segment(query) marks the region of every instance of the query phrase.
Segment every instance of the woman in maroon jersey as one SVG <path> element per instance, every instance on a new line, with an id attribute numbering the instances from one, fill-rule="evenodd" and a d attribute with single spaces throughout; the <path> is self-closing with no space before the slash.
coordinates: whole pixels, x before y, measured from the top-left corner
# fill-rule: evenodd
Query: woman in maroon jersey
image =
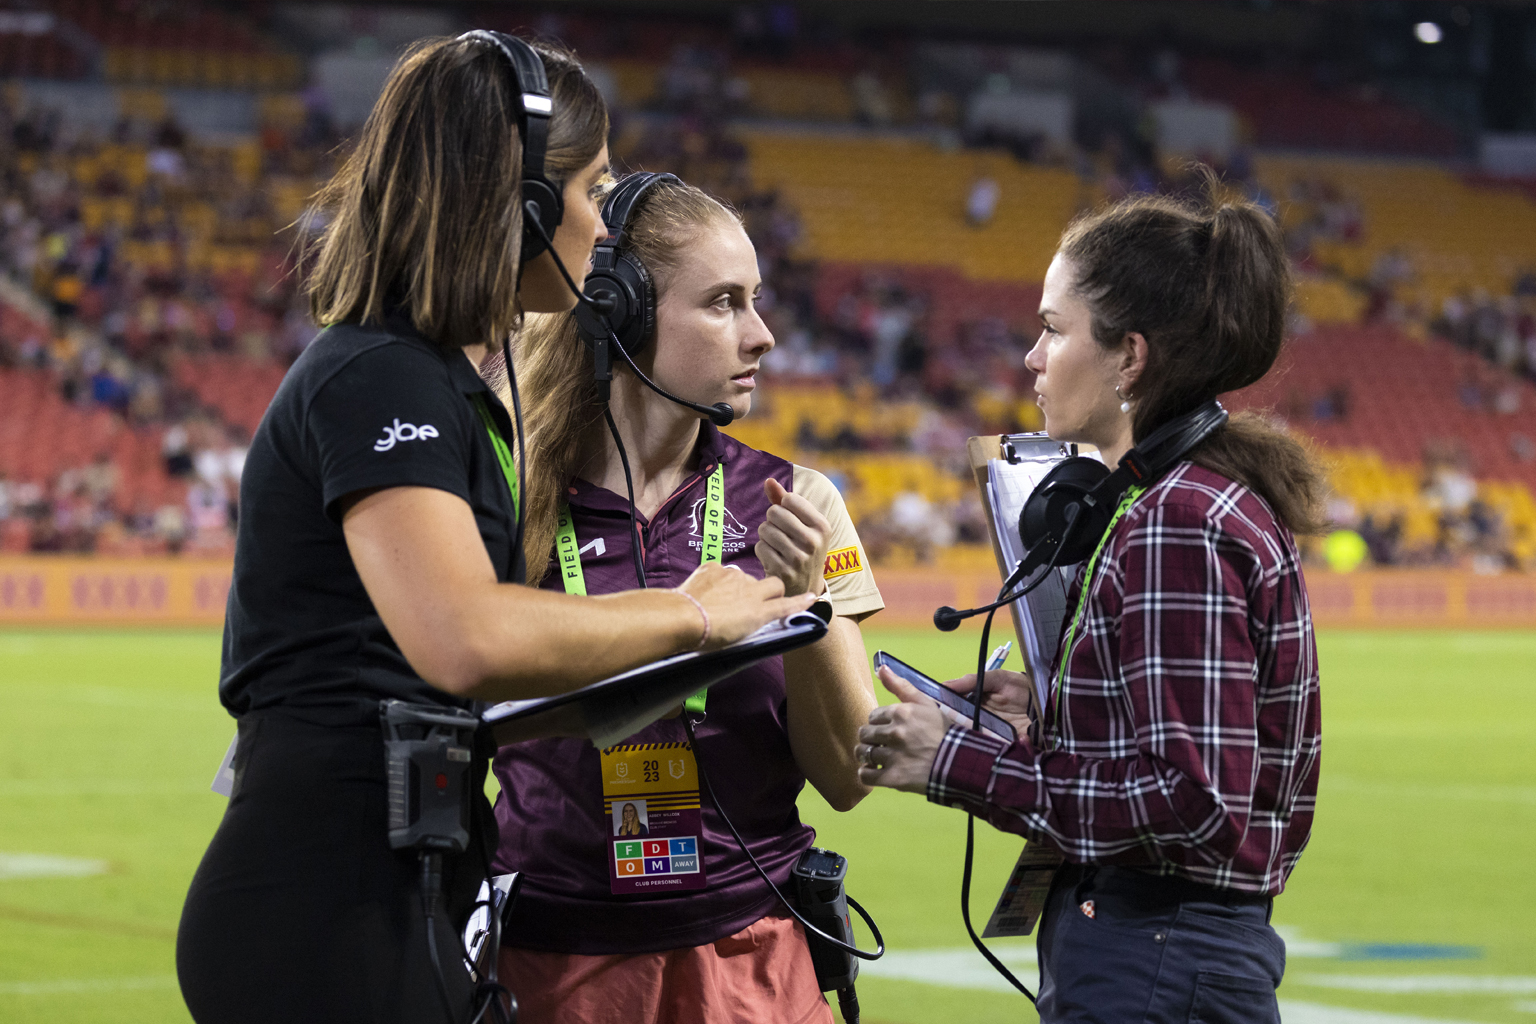
<path id="1" fill-rule="evenodd" d="M 831 1023 L 802 932 L 732 838 L 697 778 L 700 771 L 753 854 L 781 889 L 815 833 L 798 819 L 795 800 L 808 780 L 833 807 L 848 810 L 865 795 L 852 754 L 856 731 L 876 704 L 858 622 L 883 605 L 839 493 L 824 476 L 738 442 L 697 413 L 653 394 L 620 362 L 609 403 L 632 473 L 638 528 L 632 530 L 624 467 L 605 423 L 593 376 L 593 360 L 570 315 L 530 317 L 514 354 L 526 404 L 530 456 L 528 542 L 530 583 L 602 594 L 636 587 L 632 547 L 639 545 L 648 586 L 671 586 L 710 557 L 706 523 L 718 522 L 718 559 L 755 577 L 776 576 L 788 594 L 825 594 L 836 612 L 822 642 L 755 666 L 709 688 L 702 710 L 687 710 L 698 746 L 690 749 L 682 720 L 663 720 L 607 752 L 579 739 L 544 740 L 502 747 L 494 766 L 503 791 L 495 805 L 502 836 L 496 868 L 523 872 L 524 883 L 503 946 L 501 974 L 530 1020 L 595 1024 L 661 1020 L 679 1024 L 734 1021 Z M 656 329 L 634 356 L 641 369 L 672 393 L 705 406 L 726 401 L 738 417 L 750 410 L 756 371 L 774 340 L 754 307 L 761 283 L 754 249 L 733 212 L 691 186 L 665 180 L 650 185 L 633 207 L 621 249 L 646 267 L 655 290 Z M 614 835 L 614 813 L 644 799 L 643 836 Z M 559 549 L 559 571 L 544 557 Z"/>
<path id="2" fill-rule="evenodd" d="M 1320 527 L 1321 477 L 1301 445 L 1254 415 L 1239 415 L 1198 444 L 1161 476 L 1129 490 L 1073 591 L 1051 698 L 1037 740 L 1028 737 L 1023 712 L 1030 681 L 1018 673 L 987 673 L 985 705 L 1018 727 L 1017 743 L 946 721 L 935 704 L 890 675 L 881 678 L 904 703 L 876 710 L 860 735 L 861 778 L 968 810 L 1061 856 L 1038 932 L 1041 1021 L 1278 1022 L 1275 991 L 1284 969 L 1284 944 L 1268 925 L 1272 905 L 1311 835 L 1320 753 L 1319 677 L 1309 606 L 1294 534 Z M 1279 230 L 1254 204 L 1222 201 L 1214 182 L 1203 206 L 1141 196 L 1082 219 L 1068 229 L 1046 276 L 1041 307 L 1042 334 L 1027 358 L 1051 438 L 1095 445 L 1109 467 L 1154 430 L 1264 376 L 1283 340 L 1289 275 Z M 949 684 L 968 692 L 974 676 Z"/>

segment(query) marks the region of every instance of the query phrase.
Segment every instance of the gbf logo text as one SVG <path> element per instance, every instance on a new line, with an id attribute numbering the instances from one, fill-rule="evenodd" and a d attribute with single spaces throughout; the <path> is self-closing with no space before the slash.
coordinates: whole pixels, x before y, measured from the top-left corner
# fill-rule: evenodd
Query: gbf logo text
<path id="1" fill-rule="evenodd" d="M 384 436 L 373 444 L 374 451 L 383 452 L 391 449 L 398 443 L 439 437 L 439 432 L 430 424 L 419 426 L 408 423 L 402 424 L 399 419 L 395 418 L 392 425 L 387 425 L 384 429 Z"/>

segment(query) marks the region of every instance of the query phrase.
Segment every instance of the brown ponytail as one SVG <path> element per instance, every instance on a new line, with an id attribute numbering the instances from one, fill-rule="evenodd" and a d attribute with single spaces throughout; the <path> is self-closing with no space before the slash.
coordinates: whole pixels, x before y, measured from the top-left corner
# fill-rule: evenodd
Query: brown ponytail
<path id="1" fill-rule="evenodd" d="M 1223 201 L 1215 176 L 1207 168 L 1204 202 L 1198 206 L 1163 197 L 1137 196 L 1076 220 L 1064 234 L 1059 252 L 1071 264 L 1077 289 L 1091 310 L 1094 338 L 1107 348 L 1119 345 L 1127 333 L 1141 333 L 1149 347 L 1144 371 L 1126 395 L 1133 402 L 1133 437 L 1139 440 L 1166 422 L 1220 395 L 1255 383 L 1271 369 L 1282 347 L 1290 282 L 1289 264 L 1278 227 L 1266 212 L 1252 203 Z M 1189 454 L 1190 460 L 1246 486 L 1264 498 L 1280 521 L 1295 533 L 1314 533 L 1322 529 L 1323 476 L 1303 445 L 1254 414 L 1239 414 Z"/>

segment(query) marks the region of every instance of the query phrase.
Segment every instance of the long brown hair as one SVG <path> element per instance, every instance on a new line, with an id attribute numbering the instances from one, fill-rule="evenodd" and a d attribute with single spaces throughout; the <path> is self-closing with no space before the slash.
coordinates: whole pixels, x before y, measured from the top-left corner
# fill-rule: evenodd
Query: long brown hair
<path id="1" fill-rule="evenodd" d="M 552 548 L 559 502 L 580 467 L 577 463 L 586 434 L 602 417 L 591 352 L 581 339 L 572 313 L 529 314 L 515 342 L 514 359 L 525 406 L 524 421 L 527 440 L 526 541 L 528 585 L 537 585 L 549 567 L 544 557 Z M 665 292 L 685 250 L 712 224 L 741 224 L 736 212 L 691 185 L 663 182 L 649 188 L 631 214 L 624 249 L 638 259 L 651 276 L 656 300 Z M 620 371 L 628 372 L 621 356 L 615 360 Z"/>
<path id="2" fill-rule="evenodd" d="M 1282 348 L 1290 289 L 1289 264 L 1278 227 L 1265 211 L 1251 202 L 1225 200 L 1215 176 L 1206 170 L 1204 200 L 1198 204 L 1154 196 L 1136 196 L 1076 220 L 1064 233 L 1058 252 L 1070 262 L 1077 290 L 1090 309 L 1095 340 L 1107 348 L 1118 347 L 1129 332 L 1141 333 L 1148 343 L 1145 368 L 1124 397 L 1133 401 L 1133 437 L 1140 440 L 1161 425 L 1222 394 L 1254 384 L 1270 370 Z M 1304 445 L 1251 412 L 1236 415 L 1187 456 L 1195 463 L 1244 485 L 1264 498 L 1281 522 L 1295 533 L 1313 533 L 1322 529 L 1323 476 Z"/>
<path id="3" fill-rule="evenodd" d="M 312 315 L 321 326 L 339 322 L 379 323 L 386 311 L 399 307 L 423 335 L 448 348 L 503 339 L 515 324 L 522 231 L 521 192 L 522 147 L 518 130 L 514 75 L 503 53 L 486 42 L 457 38 L 433 38 L 416 43 L 394 67 L 352 153 L 317 198 L 329 222 L 316 244 L 314 267 L 306 283 Z M 533 44 L 545 67 L 553 105 L 544 172 L 556 187 L 597 157 L 608 135 L 608 112 L 600 93 L 570 52 L 541 43 Z"/>

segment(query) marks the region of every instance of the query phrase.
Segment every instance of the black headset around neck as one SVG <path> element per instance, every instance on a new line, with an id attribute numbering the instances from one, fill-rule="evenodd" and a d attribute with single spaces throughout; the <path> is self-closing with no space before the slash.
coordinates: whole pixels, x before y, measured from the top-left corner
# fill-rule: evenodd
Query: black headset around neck
<path id="1" fill-rule="evenodd" d="M 1068 458 L 1053 468 L 1025 501 L 1017 526 L 1027 553 L 1003 587 L 1004 596 L 994 603 L 962 611 L 946 606 L 935 611 L 934 622 L 939 630 L 953 631 L 961 620 L 1016 600 L 1030 588 L 1015 594 L 1012 589 L 1044 566 L 1054 568 L 1082 562 L 1091 554 L 1105 534 L 1116 509 L 1129 487 L 1149 485 L 1228 421 L 1228 412 L 1214 399 L 1192 411 L 1171 420 L 1156 429 L 1123 456 L 1113 472 L 1097 459 L 1082 457 Z M 1040 572 L 1034 583 L 1046 577 Z"/>
<path id="2" fill-rule="evenodd" d="M 553 103 L 543 62 L 531 45 L 516 36 L 489 30 L 473 30 L 460 35 L 459 40 L 487 43 L 504 54 L 513 72 L 518 100 L 517 124 L 522 144 L 521 201 L 524 219 L 520 261 L 525 263 L 545 250 L 563 219 L 563 192 L 546 177 L 545 163 Z"/>

